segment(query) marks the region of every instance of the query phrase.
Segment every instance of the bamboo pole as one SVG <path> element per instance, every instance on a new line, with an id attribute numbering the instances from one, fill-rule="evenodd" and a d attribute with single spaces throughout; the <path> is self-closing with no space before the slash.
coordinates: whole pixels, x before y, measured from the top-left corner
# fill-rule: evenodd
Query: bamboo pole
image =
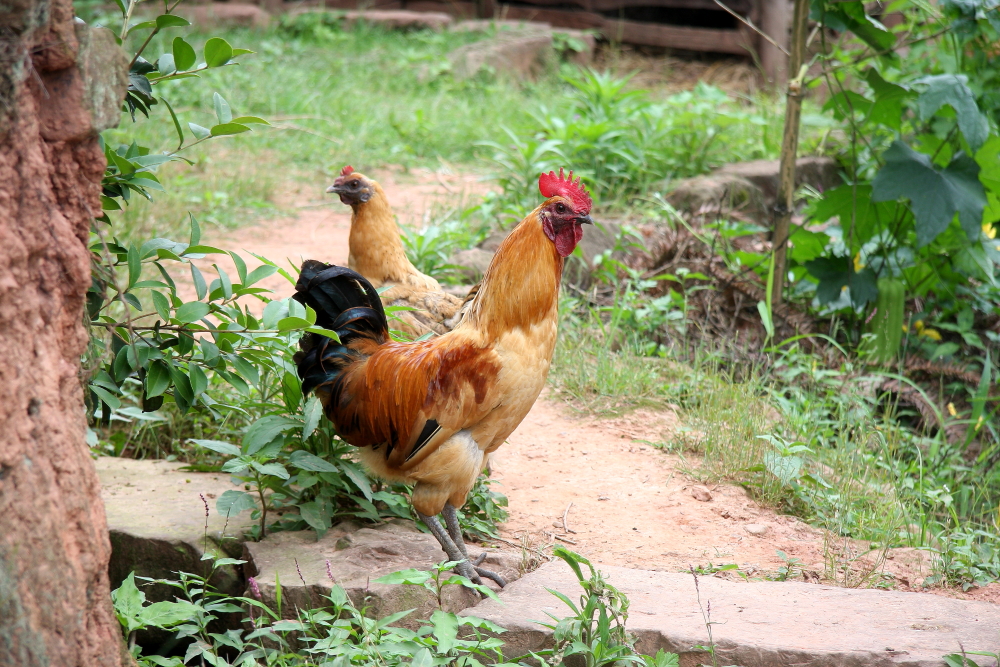
<path id="1" fill-rule="evenodd" d="M 789 76 L 786 98 L 786 108 L 782 148 L 780 159 L 779 188 L 774 209 L 774 223 L 772 239 L 774 275 L 772 289 L 772 305 L 782 304 L 786 265 L 786 254 L 790 225 L 794 204 L 796 161 L 799 136 L 802 101 L 804 93 L 803 88 L 806 41 L 808 26 L 809 0 L 795 0 L 788 70 Z"/>

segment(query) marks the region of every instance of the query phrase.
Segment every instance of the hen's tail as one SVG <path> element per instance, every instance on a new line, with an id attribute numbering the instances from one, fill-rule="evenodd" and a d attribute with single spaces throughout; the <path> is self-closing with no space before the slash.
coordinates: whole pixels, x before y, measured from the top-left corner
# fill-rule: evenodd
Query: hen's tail
<path id="1" fill-rule="evenodd" d="M 388 326 L 382 303 L 376 290 L 364 277 L 348 268 L 324 263 L 314 260 L 307 260 L 303 263 L 293 299 L 314 309 L 317 314 L 317 326 L 336 332 L 340 339 L 339 343 L 328 337 L 312 333 L 304 335 L 300 342 L 301 351 L 294 357 L 305 395 L 319 387 L 325 387 L 329 393 L 336 393 L 339 378 L 351 364 L 361 361 L 369 355 L 358 350 L 364 340 L 377 346 L 389 341 Z M 323 396 L 323 403 L 327 403 L 329 396 Z"/>

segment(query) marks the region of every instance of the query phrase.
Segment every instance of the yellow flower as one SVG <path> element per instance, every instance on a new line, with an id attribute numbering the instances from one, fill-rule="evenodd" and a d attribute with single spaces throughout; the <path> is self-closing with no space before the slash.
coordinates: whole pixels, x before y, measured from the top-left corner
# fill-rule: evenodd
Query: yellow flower
<path id="1" fill-rule="evenodd" d="M 974 430 L 977 432 L 979 431 L 983 423 L 984 419 L 982 415 L 981 414 L 978 418 L 976 425 Z"/>
<path id="2" fill-rule="evenodd" d="M 918 335 L 922 334 L 924 327 L 923 321 L 921 320 L 917 320 L 914 324 L 915 329 Z"/>
<path id="3" fill-rule="evenodd" d="M 856 273 L 861 271 L 866 265 L 861 261 L 860 255 L 860 251 L 853 257 L 854 269 Z"/>
<path id="4" fill-rule="evenodd" d="M 902 324 L 902 330 L 905 334 L 906 333 L 909 331 L 908 326 L 904 324 L 903 326 Z"/>
<path id="5" fill-rule="evenodd" d="M 983 223 L 982 226 L 983 233 L 991 240 L 996 238 L 997 234 L 996 229 L 992 223 Z"/>
<path id="6" fill-rule="evenodd" d="M 947 405 L 947 409 L 949 413 L 952 417 L 957 417 L 957 411 L 953 403 L 949 402 Z"/>
<path id="7" fill-rule="evenodd" d="M 935 341 L 941 341 L 942 337 L 940 333 L 936 330 L 931 328 L 924 328 L 920 333 L 920 335 L 927 337 Z"/>

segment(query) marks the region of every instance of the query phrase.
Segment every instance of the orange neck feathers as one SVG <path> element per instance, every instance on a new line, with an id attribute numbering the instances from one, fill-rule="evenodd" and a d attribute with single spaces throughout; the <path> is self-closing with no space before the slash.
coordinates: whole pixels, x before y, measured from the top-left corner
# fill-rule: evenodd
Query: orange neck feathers
<path id="1" fill-rule="evenodd" d="M 471 316 L 467 318 L 491 340 L 505 332 L 517 328 L 527 329 L 557 314 L 559 288 L 564 262 L 552 242 L 545 235 L 538 213 L 542 207 L 540 206 L 531 213 L 511 232 L 500 246 L 483 278 L 479 292 L 472 307 Z"/>
<path id="2" fill-rule="evenodd" d="M 406 256 L 400 237 L 400 233 L 386 195 L 378 183 L 370 181 L 374 192 L 369 201 L 353 206 L 349 245 L 350 249 L 349 264 L 350 268 L 365 276 L 377 287 L 386 282 L 403 282 L 408 274 L 414 271 L 412 265 Z"/>

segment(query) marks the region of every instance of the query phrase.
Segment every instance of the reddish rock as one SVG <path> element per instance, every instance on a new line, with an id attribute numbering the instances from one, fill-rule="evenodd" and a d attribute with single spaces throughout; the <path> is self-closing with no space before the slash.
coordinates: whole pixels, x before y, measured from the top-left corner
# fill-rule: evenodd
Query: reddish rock
<path id="1" fill-rule="evenodd" d="M 437 12 L 420 12 L 401 10 L 360 10 L 358 11 L 348 11 L 344 14 L 345 24 L 350 25 L 357 21 L 362 21 L 393 30 L 402 30 L 423 29 L 440 31 L 452 24 L 453 18 L 448 14 Z"/>
<path id="2" fill-rule="evenodd" d="M 82 325 L 85 292 L 91 282 L 88 234 L 94 217 L 100 213 L 100 181 L 106 164 L 96 133 L 118 122 L 128 59 L 103 33 L 75 23 L 70 0 L 22 0 L 6 4 L 0 22 L 5 60 L 0 69 L 0 351 L 0 582 L 0 664 L 22 667 L 65 667 L 118 666 L 129 662 L 111 605 L 107 570 L 110 548 L 98 481 L 85 439 L 85 416 L 79 359 L 88 341 Z"/>
<path id="3" fill-rule="evenodd" d="M 698 485 L 691 487 L 690 492 L 693 498 L 701 502 L 710 502 L 713 498 L 711 491 L 706 487 L 701 485 Z"/>
<path id="4" fill-rule="evenodd" d="M 552 32 L 533 32 L 500 32 L 494 37 L 462 46 L 448 54 L 453 74 L 458 78 L 470 78 L 485 68 L 489 68 L 499 74 L 520 78 L 534 76 L 544 69 L 552 56 Z"/>

